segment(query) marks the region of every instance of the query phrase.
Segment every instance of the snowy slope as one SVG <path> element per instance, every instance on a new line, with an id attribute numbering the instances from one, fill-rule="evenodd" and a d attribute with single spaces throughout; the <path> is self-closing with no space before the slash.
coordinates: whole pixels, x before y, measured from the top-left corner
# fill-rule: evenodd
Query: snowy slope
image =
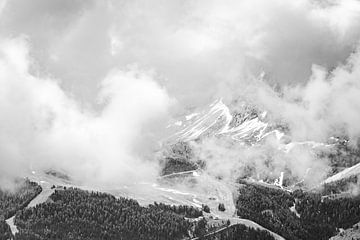
<path id="1" fill-rule="evenodd" d="M 345 179 L 352 176 L 356 175 L 360 175 L 360 163 L 357 164 L 351 167 L 347 168 L 340 172 L 328 178 L 324 181 L 324 183 L 328 183 L 338 181 L 342 179 Z"/>
<path id="2" fill-rule="evenodd" d="M 224 137 L 228 137 L 235 141 L 249 143 L 252 145 L 270 136 L 274 136 L 281 144 L 281 150 L 287 153 L 298 146 L 313 148 L 324 148 L 331 147 L 331 145 L 312 141 L 295 142 L 287 141 L 281 141 L 286 135 L 280 128 L 274 127 L 274 124 L 270 122 L 267 117 L 267 111 L 260 111 L 250 106 L 244 107 L 243 112 L 236 112 L 232 113 L 228 106 L 225 105 L 221 99 L 214 102 L 201 111 L 190 114 L 169 125 L 168 128 L 171 128 L 174 133 L 168 140 L 171 143 L 176 143 L 181 141 L 186 142 L 212 136 Z"/>
<path id="3" fill-rule="evenodd" d="M 208 106 L 207 108 L 200 112 L 191 114 L 186 116 L 182 119 L 169 126 L 173 128 L 175 133 L 169 139 L 170 142 L 186 141 L 195 140 L 207 136 L 227 136 L 237 141 L 243 141 L 251 139 L 258 140 L 262 139 L 267 132 L 268 128 L 268 124 L 264 120 L 266 112 L 259 114 L 252 112 L 246 113 L 240 116 L 233 116 L 230 112 L 229 108 L 219 99 Z"/>
<path id="4" fill-rule="evenodd" d="M 260 110 L 255 107 L 244 104 L 237 106 L 237 112 L 231 109 L 220 99 L 200 110 L 178 119 L 168 126 L 174 134 L 167 139 L 166 143 L 170 146 L 175 146 L 178 142 L 201 141 L 209 137 L 223 138 L 232 141 L 235 145 L 240 144 L 249 148 L 254 147 L 259 148 L 262 144 L 266 143 L 266 139 L 271 138 L 271 142 L 272 146 L 277 146 L 278 150 L 285 154 L 294 154 L 297 150 L 314 152 L 314 156 L 320 152 L 326 152 L 337 146 L 333 144 L 311 141 L 293 141 L 287 133 L 288 128 L 285 123 L 281 120 L 277 122 L 273 122 L 273 117 L 266 111 Z M 277 140 L 277 143 L 272 142 Z M 228 146 L 233 146 L 233 143 Z"/>

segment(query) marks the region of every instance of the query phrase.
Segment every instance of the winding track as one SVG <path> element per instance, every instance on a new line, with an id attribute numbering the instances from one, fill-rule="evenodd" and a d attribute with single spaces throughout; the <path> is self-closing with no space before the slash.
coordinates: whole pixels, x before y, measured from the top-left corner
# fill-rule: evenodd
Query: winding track
<path id="1" fill-rule="evenodd" d="M 210 214 L 215 218 L 226 220 L 230 219 L 230 225 L 219 229 L 215 232 L 209 233 L 204 236 L 210 236 L 225 230 L 230 226 L 234 226 L 240 224 L 242 224 L 252 228 L 257 229 L 268 231 L 276 240 L 285 240 L 283 237 L 277 234 L 262 226 L 257 223 L 247 219 L 236 217 L 236 208 L 234 204 L 233 195 L 233 190 L 229 186 L 230 184 L 217 180 L 210 176 L 206 174 L 201 174 L 198 170 L 189 171 L 181 172 L 165 175 L 160 178 L 164 179 L 165 178 L 184 175 L 191 176 L 191 175 L 199 180 L 199 184 L 202 185 L 207 184 L 211 191 L 203 193 L 196 188 L 197 195 L 196 196 L 200 201 L 200 202 L 209 206 L 211 210 Z M 224 203 L 226 211 L 223 212 L 218 210 L 218 203 Z M 209 196 L 215 197 L 215 201 L 209 199 Z M 200 238 L 194 238 L 191 240 L 197 240 Z"/>
<path id="2" fill-rule="evenodd" d="M 25 207 L 28 208 L 33 207 L 46 201 L 49 197 L 54 191 L 54 189 L 51 189 L 51 185 L 48 183 L 43 181 L 39 181 L 38 184 L 42 187 L 42 191 Z M 15 236 L 16 233 L 19 232 L 14 222 L 15 215 L 11 217 L 7 219 L 6 218 L 6 222 L 10 227 L 12 234 Z"/>

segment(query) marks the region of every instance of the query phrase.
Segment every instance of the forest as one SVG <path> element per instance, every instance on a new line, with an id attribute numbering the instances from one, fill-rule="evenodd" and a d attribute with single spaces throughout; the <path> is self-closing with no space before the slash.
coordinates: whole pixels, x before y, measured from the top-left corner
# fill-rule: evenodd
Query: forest
<path id="1" fill-rule="evenodd" d="M 205 167 L 205 162 L 199 159 L 196 159 L 192 149 L 188 142 L 178 142 L 171 145 L 165 149 L 164 153 L 164 157 L 160 163 L 162 169 L 160 175 L 166 175 L 179 172 L 201 169 Z"/>
<path id="2" fill-rule="evenodd" d="M 208 235 L 210 236 L 206 236 L 202 239 L 207 240 L 240 240 L 238 239 L 245 240 L 274 240 L 273 236 L 267 231 L 263 230 L 255 229 L 242 224 L 238 224 L 236 225 L 230 226 L 223 231 L 220 231 L 219 233 Z"/>
<path id="3" fill-rule="evenodd" d="M 58 189 L 51 195 L 49 200 L 32 208 L 24 208 L 41 190 L 41 187 L 35 183 L 26 180 L 13 192 L 1 191 L 0 239 L 7 240 L 13 237 L 5 219 L 16 213 L 15 224 L 19 231 L 15 236 L 15 240 L 56 239 L 124 239 L 129 240 L 140 239 L 190 239 L 194 237 L 199 237 L 205 239 L 239 239 L 273 239 L 267 232 L 249 228 L 243 225 L 237 225 L 229 226 L 215 234 L 209 234 L 207 223 L 203 216 L 203 209 L 182 205 L 168 205 L 156 202 L 146 207 L 140 206 L 137 201 L 125 198 L 116 198 L 110 194 L 86 191 L 74 188 Z"/>
<path id="4" fill-rule="evenodd" d="M 89 192 L 72 188 L 65 190 L 57 190 L 50 197 L 51 201 L 32 208 L 25 209 L 18 213 L 16 217 L 15 222 L 19 230 L 16 239 L 22 240 L 37 239 L 110 239 L 138 240 L 145 239 L 149 240 L 154 239 L 182 239 L 188 236 L 188 231 L 191 227 L 191 223 L 184 218 L 185 215 L 199 215 L 198 211 L 191 208 L 186 208 L 180 207 L 173 209 L 162 204 L 155 204 L 148 207 L 143 207 L 135 200 L 123 198 L 117 198 L 108 194 L 96 192 Z"/>
<path id="5" fill-rule="evenodd" d="M 274 239 L 268 232 L 250 228 L 242 225 L 229 225 L 219 226 L 218 229 L 210 229 L 202 212 L 206 212 L 206 205 L 201 209 L 190 206 L 180 205 L 168 205 L 156 202 L 146 207 L 140 205 L 136 200 L 119 197 L 104 193 L 86 191 L 74 188 L 58 189 L 50 196 L 49 200 L 32 208 L 24 208 L 41 191 L 41 187 L 35 183 L 25 180 L 20 185 L 15 192 L 0 191 L 0 240 L 12 237 L 10 229 L 5 220 L 16 213 L 15 223 L 19 231 L 14 238 L 19 240 L 76 239 L 124 239 L 129 240 L 136 239 L 140 240 L 183 239 L 189 239 L 193 238 L 214 240 L 226 239 L 231 240 L 240 239 Z M 276 187 L 272 188 L 239 180 L 240 186 L 236 201 L 237 215 L 242 218 L 249 219 L 278 234 L 287 239 L 328 239 L 339 231 L 339 228 L 348 228 L 360 221 L 360 196 L 332 198 L 323 195 L 338 193 L 345 189 L 348 184 L 357 182 L 357 178 L 353 177 L 333 183 L 324 185 L 322 191 L 309 191 L 297 190 L 290 192 Z"/>
<path id="6" fill-rule="evenodd" d="M 20 232 L 14 238 L 18 240 L 61 239 L 115 239 L 138 240 L 165 239 L 163 240 L 190 239 L 197 236 L 200 239 L 225 239 L 229 240 L 242 239 L 273 239 L 271 235 L 267 232 L 247 227 L 243 225 L 236 225 L 230 226 L 215 234 L 208 235 L 207 223 L 201 210 L 190 206 L 172 206 L 161 203 L 156 203 L 152 204 L 147 207 L 140 206 L 137 201 L 120 197 L 116 198 L 110 194 L 95 192 L 90 192 L 74 188 L 68 188 L 65 190 L 56 190 L 50 197 L 51 200 L 31 208 L 24 209 L 17 214 L 15 222 Z"/>
<path id="7" fill-rule="evenodd" d="M 334 147 L 331 148 L 330 152 L 322 152 L 318 153 L 318 158 L 323 158 L 329 160 L 330 165 L 332 169 L 330 175 L 333 175 L 345 169 L 346 168 L 353 166 L 359 163 L 360 163 L 360 142 L 354 145 L 349 144 L 349 140 L 345 137 L 340 137 L 342 138 L 335 138 L 336 142 L 334 143 Z"/>
<path id="8" fill-rule="evenodd" d="M 236 202 L 237 214 L 241 217 L 252 220 L 288 239 L 327 239 L 337 233 L 339 228 L 348 228 L 360 221 L 360 197 L 333 199 L 322 198 L 320 193 L 314 193 L 297 190 L 293 192 L 288 192 L 281 189 L 270 188 L 254 184 L 243 184 L 239 190 L 239 194 Z M 295 211 L 301 216 L 299 218 L 290 208 L 295 204 Z"/>
<path id="9" fill-rule="evenodd" d="M 0 218 L 0 240 L 8 240 L 12 238 L 12 234 L 9 226 L 5 221 L 5 220 Z"/>
<path id="10" fill-rule="evenodd" d="M 29 202 L 41 192 L 41 187 L 37 183 L 22 179 L 17 179 L 15 185 L 16 185 L 15 189 L 7 190 L 0 190 L 0 240 L 7 240 L 13 237 L 9 225 L 4 221 L 14 215 L 18 211 L 27 206 Z"/>
<path id="11" fill-rule="evenodd" d="M 40 193 L 42 189 L 37 183 L 26 180 L 18 180 L 15 188 L 10 191 L 0 190 L 0 216 L 3 216 L 4 219 L 6 219 L 14 215 L 15 215 L 16 211 L 24 207 L 35 197 Z"/>
<path id="12" fill-rule="evenodd" d="M 342 179 L 335 182 L 333 182 L 327 183 L 321 186 L 322 187 L 316 190 L 322 195 L 339 194 L 348 191 L 350 186 L 352 185 L 356 185 L 358 181 L 358 176 L 356 175 L 354 175 L 347 178 Z"/>
<path id="13" fill-rule="evenodd" d="M 187 218 L 198 218 L 202 216 L 203 216 L 202 210 L 199 209 L 191 206 L 185 205 L 168 205 L 163 203 L 159 203 L 155 202 L 154 205 L 149 205 L 149 208 L 153 208 L 156 210 L 160 209 L 164 211 L 168 211 L 173 212 L 177 214 L 181 215 Z"/>

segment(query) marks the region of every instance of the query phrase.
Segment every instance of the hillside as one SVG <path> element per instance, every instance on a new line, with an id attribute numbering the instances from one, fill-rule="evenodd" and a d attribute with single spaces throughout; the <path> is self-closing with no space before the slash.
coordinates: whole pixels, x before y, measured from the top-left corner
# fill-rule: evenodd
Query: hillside
<path id="1" fill-rule="evenodd" d="M 43 190 L 34 201 L 29 202 L 39 193 L 38 186 L 27 182 L 25 187 L 21 188 L 17 196 L 28 196 L 15 201 L 16 207 L 4 207 L 7 218 L 15 213 L 13 209 L 20 210 L 9 224 L 17 229 L 14 233 L 17 239 L 79 239 L 123 239 L 197 239 L 201 236 L 205 239 L 236 239 L 240 236 L 244 239 L 327 239 L 339 233 L 339 229 L 345 229 L 360 221 L 360 213 L 357 207 L 360 202 L 359 197 L 349 192 L 349 185 L 357 183 L 359 152 L 345 140 L 335 137 L 324 143 L 310 141 L 300 142 L 293 142 L 287 134 L 286 124 L 273 121 L 268 113 L 243 104 L 243 112 L 231 111 L 220 99 L 198 113 L 189 115 L 169 128 L 175 128 L 175 134 L 164 140 L 163 149 L 158 153 L 161 169 L 158 179 L 154 182 L 145 182 L 124 186 L 89 186 L 76 183 L 64 172 L 53 169 L 42 171 L 33 171 L 29 178 L 41 184 Z M 264 148 L 267 152 L 265 162 L 270 170 L 276 162 L 271 153 L 288 160 L 296 151 L 307 151 L 319 159 L 329 159 L 331 167 L 327 178 L 322 184 L 310 188 L 303 184 L 308 175 L 294 177 L 290 168 L 285 167 L 283 171 L 273 175 L 259 174 L 249 161 L 238 168 L 247 170 L 240 175 L 235 171 L 234 179 L 214 174 L 207 159 L 198 154 L 198 146 L 213 138 L 218 139 L 221 144 L 226 141 L 224 151 L 240 150 L 245 151 L 258 151 Z M 4 221 L 1 228 L 6 239 L 12 233 Z M 277 143 L 271 147 L 267 145 L 269 141 Z"/>

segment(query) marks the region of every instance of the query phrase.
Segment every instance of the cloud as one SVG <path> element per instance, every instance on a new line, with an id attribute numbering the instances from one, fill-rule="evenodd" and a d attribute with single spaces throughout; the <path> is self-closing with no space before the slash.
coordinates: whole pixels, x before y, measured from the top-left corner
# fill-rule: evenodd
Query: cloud
<path id="1" fill-rule="evenodd" d="M 252 76 L 265 71 L 269 82 L 284 85 L 302 83 L 309 79 L 312 63 L 332 69 L 345 60 L 354 49 L 359 38 L 360 30 L 359 4 L 357 0 L 339 1 L 316 1 L 304 0 L 292 1 L 278 0 L 270 1 L 260 0 L 250 1 L 218 0 L 174 1 L 155 0 L 150 2 L 141 0 L 96 2 L 90 1 L 51 1 L 36 0 L 29 6 L 23 6 L 22 1 L 15 0 L 7 4 L 2 17 L 0 33 L 6 36 L 10 35 L 25 34 L 29 37 L 31 55 L 36 59 L 37 67 L 30 70 L 43 76 L 51 75 L 61 80 L 61 85 L 67 92 L 71 92 L 85 104 L 93 104 L 98 91 L 98 85 L 111 69 L 115 67 L 121 68 L 134 63 L 142 67 L 155 69 L 162 77 L 162 82 L 173 97 L 177 98 L 184 107 L 200 105 L 220 96 L 229 96 L 227 100 L 231 101 L 233 97 L 244 93 L 240 90 L 248 84 Z"/>
<path id="2" fill-rule="evenodd" d="M 295 1 L 279 0 L 224 0 L 168 1 L 164 0 L 106 1 L 55 1 L 35 0 L 28 3 L 18 0 L 0 2 L 0 24 L 1 54 L 0 105 L 1 173 L 11 175 L 17 174 L 23 165 L 54 166 L 68 170 L 82 179 L 90 179 L 93 175 L 100 180 L 127 180 L 129 176 L 148 175 L 141 171 L 132 172 L 133 166 L 150 166 L 147 161 L 161 135 L 165 133 L 160 129 L 165 118 L 173 117 L 221 97 L 229 106 L 240 98 L 258 105 L 270 111 L 274 117 L 286 120 L 291 128 L 291 134 L 294 140 L 324 140 L 332 133 L 344 130 L 353 139 L 359 136 L 358 119 L 358 75 L 359 55 L 356 51 L 360 35 L 360 3 L 356 0 L 299 0 Z M 263 159 L 263 150 L 248 159 Z M 239 149 L 235 148 L 226 158 L 230 161 Z M 156 170 L 151 170 L 149 175 L 155 175 Z M 281 93 L 273 90 L 281 88 Z"/>
<path id="3" fill-rule="evenodd" d="M 154 80 L 157 75 L 153 72 L 140 70 L 133 66 L 123 70 L 115 69 L 110 72 L 102 83 L 99 99 L 105 107 L 99 112 L 80 107 L 76 101 L 62 90 L 54 79 L 37 78 L 29 74 L 29 64 L 28 47 L 25 39 L 14 39 L 2 40 L 0 44 L 0 109 L 1 113 L 0 120 L 0 166 L 0 182 L 6 181 L 11 177 L 18 177 L 24 175 L 32 168 L 36 170 L 45 170 L 49 168 L 60 169 L 69 173 L 75 180 L 110 184 L 115 183 L 123 183 L 151 179 L 157 175 L 157 163 L 148 155 L 139 153 L 134 147 L 141 149 L 144 154 L 155 147 L 158 140 L 157 133 L 152 131 L 161 125 L 166 116 L 171 101 L 165 89 L 159 86 Z M 143 137 L 149 141 L 140 141 Z"/>
<path id="4" fill-rule="evenodd" d="M 252 82 L 251 78 L 263 72 L 267 73 L 267 82 L 283 85 L 293 85 L 306 82 L 310 77 L 312 64 L 318 64 L 331 69 L 346 59 L 355 47 L 359 38 L 359 5 L 357 1 L 338 2 L 330 6 L 324 6 L 305 0 L 292 2 L 279 0 L 269 2 L 261 0 L 251 1 L 230 1 L 191 1 L 171 2 L 160 1 L 145 4 L 141 1 L 129 2 L 121 5 L 123 9 L 112 29 L 112 34 L 122 46 L 117 57 L 120 61 L 134 61 L 138 63 L 155 67 L 165 77 L 168 91 L 186 105 L 206 103 L 212 98 L 228 96 L 228 102 L 243 93 L 242 89 Z M 342 13 L 342 21 L 333 19 Z"/>
<path id="5" fill-rule="evenodd" d="M 346 62 L 331 70 L 319 65 L 312 65 L 312 74 L 306 84 L 299 84 L 293 87 L 285 86 L 281 95 L 280 95 L 269 89 L 262 88 L 254 94 L 257 99 L 265 108 L 270 110 L 273 114 L 289 123 L 291 133 L 295 140 L 308 140 L 327 141 L 330 136 L 348 136 L 355 144 L 360 135 L 360 129 L 357 123 L 360 119 L 359 111 L 360 103 L 360 80 L 360 70 L 359 66 L 360 60 L 360 52 L 356 50 L 349 57 Z"/>
<path id="6" fill-rule="evenodd" d="M 327 175 L 330 169 L 329 164 L 326 158 L 320 158 L 311 146 L 304 144 L 295 145 L 288 151 L 284 151 L 284 145 L 274 135 L 270 135 L 260 142 L 249 145 L 239 143 L 225 137 L 213 137 L 204 139 L 201 141 L 196 141 L 191 143 L 194 153 L 195 158 L 205 161 L 205 172 L 220 179 L 224 179 L 227 182 L 233 182 L 242 178 L 251 178 L 257 180 L 261 180 L 273 183 L 278 179 L 282 172 L 285 173 L 286 185 L 290 185 L 303 180 L 307 186 L 314 186 L 322 181 Z"/>

